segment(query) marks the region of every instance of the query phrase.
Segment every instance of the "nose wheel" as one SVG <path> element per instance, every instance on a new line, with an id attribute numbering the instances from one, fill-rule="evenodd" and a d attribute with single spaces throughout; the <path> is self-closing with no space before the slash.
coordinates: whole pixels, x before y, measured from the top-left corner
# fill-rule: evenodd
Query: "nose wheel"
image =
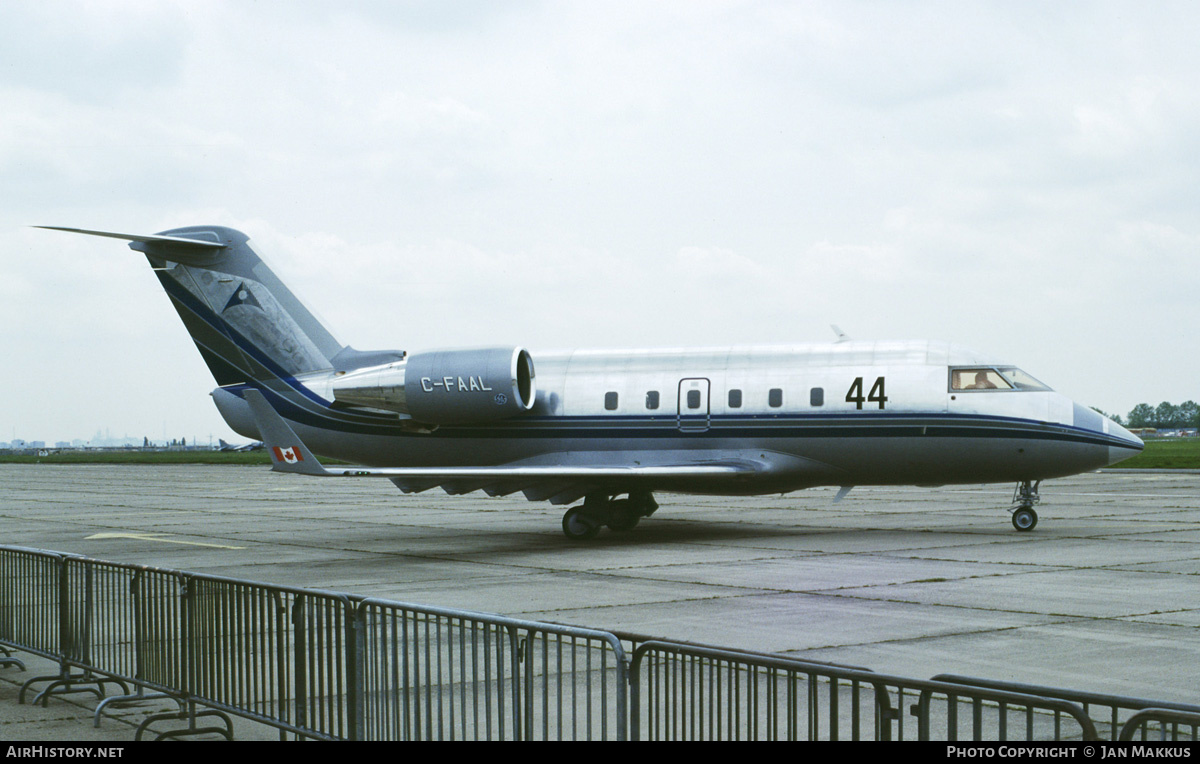
<path id="1" fill-rule="evenodd" d="M 1038 520 L 1037 513 L 1033 508 L 1022 507 L 1013 511 L 1012 516 L 1012 523 L 1015 529 L 1019 531 L 1029 531 L 1036 527 Z"/>
<path id="2" fill-rule="evenodd" d="M 1019 483 L 1014 493 L 1013 506 L 1010 510 L 1012 514 L 1012 524 L 1017 531 L 1025 532 L 1033 530 L 1037 526 L 1038 516 L 1033 507 L 1041 500 L 1038 491 L 1041 481 L 1024 481 Z"/>

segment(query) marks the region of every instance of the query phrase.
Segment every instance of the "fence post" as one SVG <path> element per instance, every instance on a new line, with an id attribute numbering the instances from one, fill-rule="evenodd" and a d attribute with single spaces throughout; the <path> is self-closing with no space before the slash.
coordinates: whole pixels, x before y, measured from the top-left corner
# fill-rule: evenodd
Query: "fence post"
<path id="1" fill-rule="evenodd" d="M 180 636 L 183 646 L 184 665 L 179 675 L 183 681 L 182 694 L 184 698 L 189 700 L 200 683 L 199 671 L 202 664 L 197 653 L 201 648 L 196 643 L 195 637 L 194 618 L 197 618 L 195 600 L 195 587 L 190 576 L 184 574 L 180 586 L 181 609 L 180 618 Z"/>
<path id="2" fill-rule="evenodd" d="M 305 621 L 305 607 L 306 601 L 304 595 L 298 595 L 293 602 L 292 616 L 293 638 L 293 656 L 294 700 L 296 719 L 295 723 L 297 727 L 304 728 L 308 726 L 307 711 L 307 675 L 306 671 L 307 657 L 307 637 Z"/>
<path id="3" fill-rule="evenodd" d="M 365 616 L 363 605 L 360 603 L 352 608 L 348 603 L 344 609 L 345 615 L 347 658 L 347 704 L 349 740 L 362 740 L 364 731 L 365 698 L 363 694 L 365 662 Z"/>
<path id="4" fill-rule="evenodd" d="M 527 733 L 526 724 L 532 725 L 532 715 L 524 706 L 522 702 L 522 690 L 526 682 L 521 665 L 525 660 L 524 652 L 526 644 L 520 637 L 518 629 L 513 626 L 509 626 L 505 629 L 509 636 L 512 674 L 511 688 L 513 713 L 512 728 L 514 741 L 530 739 Z M 526 696 L 532 696 L 527 691 Z"/>
<path id="5" fill-rule="evenodd" d="M 886 686 L 874 685 L 874 691 L 876 703 L 877 733 L 879 741 L 891 741 L 893 737 L 893 721 L 900 718 L 900 711 L 892 706 L 889 692 Z M 897 701 L 902 703 L 902 699 Z"/>
<path id="6" fill-rule="evenodd" d="M 74 645 L 70 625 L 70 601 L 67 568 L 64 560 L 60 558 L 55 560 L 58 595 L 59 639 L 58 649 L 60 664 L 65 669 L 65 662 L 72 653 Z"/>

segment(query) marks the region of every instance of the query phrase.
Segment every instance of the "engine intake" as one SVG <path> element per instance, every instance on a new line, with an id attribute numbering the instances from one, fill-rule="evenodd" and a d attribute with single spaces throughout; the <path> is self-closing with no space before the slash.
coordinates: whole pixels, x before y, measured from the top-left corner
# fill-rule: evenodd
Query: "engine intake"
<path id="1" fill-rule="evenodd" d="M 470 424 L 503 420 L 532 410 L 536 398 L 535 377 L 532 357 L 526 349 L 515 347 L 431 351 L 413 354 L 401 361 L 353 371 L 336 378 L 332 384 L 334 399 L 341 403 L 398 412 L 428 424 Z"/>

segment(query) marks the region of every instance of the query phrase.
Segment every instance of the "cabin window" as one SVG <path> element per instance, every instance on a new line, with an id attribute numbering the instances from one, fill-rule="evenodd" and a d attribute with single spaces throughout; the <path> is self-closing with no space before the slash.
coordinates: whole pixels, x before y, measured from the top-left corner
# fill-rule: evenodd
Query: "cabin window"
<path id="1" fill-rule="evenodd" d="M 618 406 L 618 392 L 609 392 L 605 394 L 605 409 L 611 411 L 616 410 Z"/>
<path id="2" fill-rule="evenodd" d="M 742 405 L 742 390 L 738 389 L 731 389 L 728 393 L 728 406 L 731 408 L 740 408 Z"/>
<path id="3" fill-rule="evenodd" d="M 783 402 L 783 392 L 781 388 L 773 388 L 769 390 L 768 402 L 770 407 L 775 408 L 781 407 Z"/>
<path id="4" fill-rule="evenodd" d="M 701 406 L 701 391 L 697 390 L 688 390 L 686 398 L 688 409 L 699 409 Z"/>
<path id="5" fill-rule="evenodd" d="M 992 368 L 959 368 L 951 370 L 951 390 L 960 391 L 1012 390 L 1013 386 L 996 370 Z"/>
<path id="6" fill-rule="evenodd" d="M 655 410 L 659 408 L 660 402 L 660 396 L 659 391 L 648 391 L 646 395 L 646 409 L 651 410 Z"/>
<path id="7" fill-rule="evenodd" d="M 824 393 L 823 388 L 815 387 L 810 389 L 810 405 L 813 407 L 819 407 L 823 406 L 824 400 Z"/>

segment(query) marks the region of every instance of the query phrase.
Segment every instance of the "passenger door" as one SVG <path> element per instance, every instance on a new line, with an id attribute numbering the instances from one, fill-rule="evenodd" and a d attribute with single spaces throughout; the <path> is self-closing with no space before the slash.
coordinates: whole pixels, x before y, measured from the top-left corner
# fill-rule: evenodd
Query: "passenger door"
<path id="1" fill-rule="evenodd" d="M 706 378 L 685 378 L 680 381 L 678 393 L 678 426 L 681 431 L 690 432 L 702 432 L 708 430 L 710 426 L 710 380 Z"/>

